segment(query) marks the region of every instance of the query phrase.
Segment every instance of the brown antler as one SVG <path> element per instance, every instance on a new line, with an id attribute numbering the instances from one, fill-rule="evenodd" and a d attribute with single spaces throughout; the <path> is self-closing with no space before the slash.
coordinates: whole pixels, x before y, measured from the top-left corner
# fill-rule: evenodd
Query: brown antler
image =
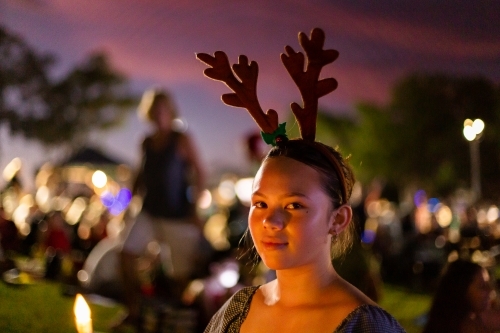
<path id="1" fill-rule="evenodd" d="M 281 54 L 281 60 L 292 78 L 298 87 L 302 97 L 303 107 L 301 107 L 296 103 L 291 103 L 291 108 L 299 125 L 301 136 L 304 140 L 315 141 L 317 109 L 318 109 L 318 99 L 336 89 L 338 84 L 336 80 L 332 78 L 318 80 L 322 67 L 334 61 L 338 56 L 337 50 L 323 50 L 325 35 L 321 29 L 315 28 L 311 33 L 310 40 L 303 32 L 299 33 L 299 42 L 306 54 L 308 61 L 306 70 L 304 73 L 304 55 L 300 52 L 295 52 L 292 47 L 288 46 L 284 47 L 287 54 Z"/>
<path id="2" fill-rule="evenodd" d="M 224 82 L 235 93 L 223 94 L 222 99 L 225 104 L 236 107 L 245 107 L 264 133 L 273 133 L 278 127 L 278 116 L 275 110 L 269 109 L 265 114 L 258 101 L 256 92 L 257 88 L 258 66 L 254 60 L 248 65 L 248 59 L 245 55 L 240 55 L 238 64 L 234 64 L 231 70 L 231 68 L 226 54 L 221 51 L 216 51 L 213 56 L 203 53 L 195 54 L 198 59 L 211 67 L 204 70 L 204 75 L 212 79 Z M 238 76 L 239 80 L 234 76 L 233 71 Z"/>

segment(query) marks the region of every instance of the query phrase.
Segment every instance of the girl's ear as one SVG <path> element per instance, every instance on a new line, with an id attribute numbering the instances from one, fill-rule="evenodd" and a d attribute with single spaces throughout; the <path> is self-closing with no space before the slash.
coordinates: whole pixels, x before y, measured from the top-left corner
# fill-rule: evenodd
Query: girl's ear
<path id="1" fill-rule="evenodd" d="M 332 212 L 330 224 L 330 234 L 337 235 L 343 231 L 348 226 L 351 221 L 353 216 L 353 212 L 351 206 L 347 205 L 343 205 L 338 208 Z"/>

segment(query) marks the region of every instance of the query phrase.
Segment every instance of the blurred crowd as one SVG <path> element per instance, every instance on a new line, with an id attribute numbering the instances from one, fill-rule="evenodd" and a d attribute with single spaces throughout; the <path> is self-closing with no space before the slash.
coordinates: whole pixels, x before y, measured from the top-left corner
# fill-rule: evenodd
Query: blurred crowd
<path id="1" fill-rule="evenodd" d="M 119 164 L 105 172 L 92 165 L 55 167 L 48 164 L 40 168 L 36 177 L 37 187 L 35 193 L 27 193 L 16 173 L 6 180 L 1 192 L 0 211 L 0 261 L 2 272 L 12 269 L 26 271 L 34 278 L 54 279 L 76 288 L 81 288 L 120 300 L 124 295 L 117 264 L 122 231 L 138 213 L 141 203 L 127 188 L 130 182 L 127 169 Z M 464 259 L 484 267 L 492 278 L 488 282 L 493 292 L 497 289 L 498 255 L 500 251 L 500 223 L 498 206 L 494 203 L 478 203 L 471 205 L 466 191 L 458 191 L 456 197 L 444 199 L 433 198 L 421 190 L 409 194 L 407 200 L 400 200 L 389 187 L 375 183 L 366 187 L 356 184 L 352 200 L 360 240 L 347 255 L 333 262 L 338 272 L 375 301 L 380 300 L 382 283 L 387 282 L 426 292 L 434 293 L 438 287 L 442 272 L 449 262 Z M 262 283 L 272 278 L 273 274 L 251 252 L 242 239 L 247 228 L 248 200 L 252 179 L 234 174 L 224 174 L 201 193 L 197 205 L 197 213 L 203 222 L 203 239 L 199 247 L 199 260 L 181 300 L 184 304 L 195 304 L 199 310 L 200 328 L 233 291 L 243 286 Z M 168 293 L 168 267 L 158 259 L 164 251 L 160 244 L 152 244 L 139 265 L 143 293 L 147 297 Z M 498 296 L 494 293 L 489 296 L 493 300 Z"/>

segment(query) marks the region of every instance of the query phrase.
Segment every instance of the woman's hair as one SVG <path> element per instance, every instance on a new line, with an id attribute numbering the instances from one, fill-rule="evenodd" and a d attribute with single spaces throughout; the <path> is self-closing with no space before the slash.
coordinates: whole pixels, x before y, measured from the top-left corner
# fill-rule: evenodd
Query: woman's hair
<path id="1" fill-rule="evenodd" d="M 470 302 L 467 298 L 467 291 L 477 273 L 481 271 L 482 267 L 475 263 L 463 259 L 459 259 L 448 264 L 445 268 L 436 291 L 428 316 L 428 321 L 422 333 L 447 332 L 459 332 L 461 323 L 472 310 Z"/>
<path id="2" fill-rule="evenodd" d="M 152 89 L 144 92 L 144 93 L 139 104 L 138 111 L 139 115 L 143 118 L 150 121 L 154 119 L 151 112 L 155 106 L 159 103 L 165 103 L 166 107 L 169 109 L 172 114 L 172 119 L 176 118 L 178 115 L 177 109 L 174 102 L 172 97 L 167 91 L 161 90 L 156 90 Z"/>
<path id="3" fill-rule="evenodd" d="M 280 156 L 291 158 L 315 169 L 319 174 L 322 187 L 325 193 L 330 197 L 333 210 L 348 202 L 350 197 L 355 180 L 353 172 L 347 161 L 342 156 L 339 152 L 331 147 L 319 142 L 312 142 L 301 139 L 292 139 L 273 147 L 266 156 L 264 160 Z M 350 248 L 355 237 L 355 227 L 354 223 L 349 223 L 348 227 L 338 235 L 337 241 L 332 243 L 331 252 L 332 259 L 338 257 L 344 254 Z M 343 174 L 339 175 L 337 170 L 341 170 Z"/>

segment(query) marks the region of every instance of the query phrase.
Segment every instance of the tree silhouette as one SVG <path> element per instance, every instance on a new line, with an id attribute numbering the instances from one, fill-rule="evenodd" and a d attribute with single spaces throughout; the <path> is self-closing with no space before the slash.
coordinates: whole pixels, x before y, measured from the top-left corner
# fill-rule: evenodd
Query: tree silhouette
<path id="1" fill-rule="evenodd" d="M 469 145 L 462 133 L 464 120 L 480 118 L 485 121 L 486 126 L 481 145 L 481 172 L 485 198 L 494 198 L 500 196 L 497 172 L 500 166 L 499 141 L 500 118 L 498 112 L 497 87 L 490 81 L 481 77 L 455 77 L 439 74 L 430 75 L 416 74 L 403 79 L 394 89 L 392 101 L 386 110 L 392 131 L 388 132 L 394 137 L 392 157 L 395 167 L 390 174 L 397 183 L 407 185 L 415 183 L 438 194 L 448 194 L 458 186 L 470 187 L 470 171 L 471 165 Z M 379 131 L 379 135 L 385 134 Z"/>
<path id="2" fill-rule="evenodd" d="M 137 100 L 128 90 L 126 77 L 113 69 L 105 53 L 90 54 L 85 61 L 69 71 L 65 76 L 55 79 L 50 76 L 50 70 L 55 62 L 54 55 L 40 55 L 20 37 L 10 32 L 4 27 L 0 26 L 0 124 L 7 123 L 11 133 L 37 140 L 46 146 L 65 145 L 74 148 L 83 144 L 89 131 L 95 129 L 106 129 L 118 125 Z"/>

